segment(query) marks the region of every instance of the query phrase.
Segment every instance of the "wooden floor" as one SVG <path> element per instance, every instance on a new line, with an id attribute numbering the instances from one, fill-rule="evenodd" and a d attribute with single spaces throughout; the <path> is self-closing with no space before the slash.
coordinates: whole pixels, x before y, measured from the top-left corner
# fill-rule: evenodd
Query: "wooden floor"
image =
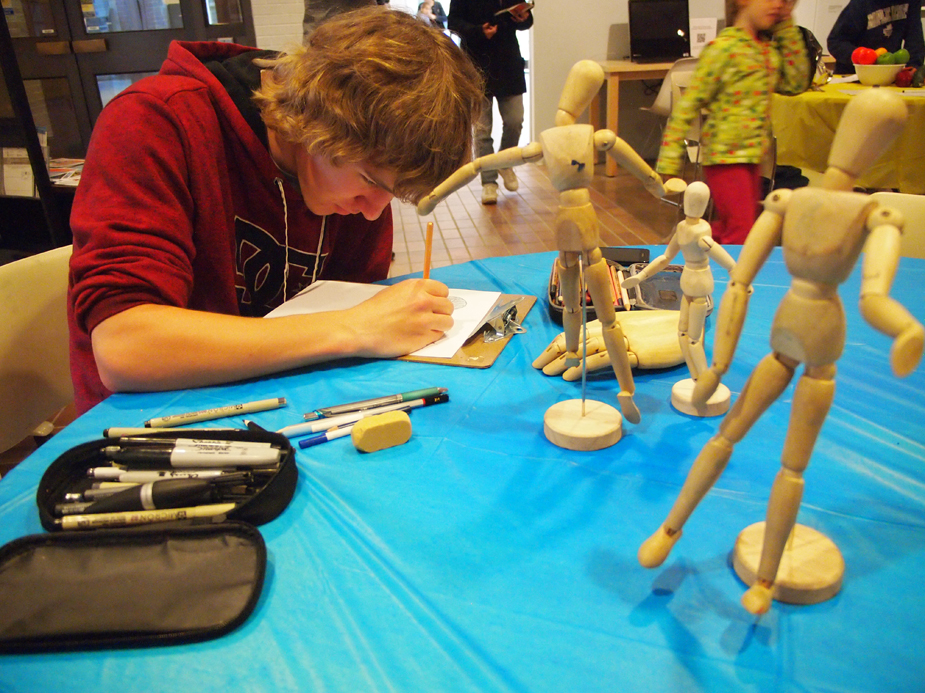
<path id="1" fill-rule="evenodd" d="M 432 268 L 485 258 L 555 250 L 554 222 L 558 204 L 558 192 L 552 187 L 544 167 L 530 164 L 516 168 L 520 184 L 518 191 L 511 193 L 500 187 L 498 204 L 490 206 L 481 205 L 481 186 L 478 180 L 453 194 L 428 217 L 419 217 L 414 207 L 393 200 L 394 234 L 393 248 L 395 257 L 390 272 L 392 277 L 422 271 L 424 252 L 424 231 L 427 221 L 434 220 L 435 226 Z M 601 246 L 664 244 L 678 220 L 676 207 L 654 199 L 632 175 L 621 171 L 612 179 L 598 173 L 592 183 L 591 198 L 600 222 Z M 36 448 L 31 437 L 11 450 L 0 454 L 0 475 L 4 474 Z M 55 424 L 66 424 L 74 414 L 65 410 Z"/>
<path id="2" fill-rule="evenodd" d="M 481 205 L 481 184 L 477 179 L 452 195 L 429 216 L 420 218 L 413 206 L 393 201 L 394 233 L 394 259 L 390 273 L 392 277 L 422 271 L 425 227 L 428 221 L 435 221 L 432 267 L 439 267 L 477 259 L 556 250 L 554 224 L 558 203 L 558 193 L 552 186 L 544 168 L 533 164 L 515 168 L 520 185 L 516 192 L 508 192 L 500 184 L 498 204 Z M 597 174 L 592 183 L 591 199 L 600 222 L 601 246 L 662 244 L 666 242 L 678 220 L 676 207 L 656 199 L 630 174 L 620 171 L 615 178 Z"/>

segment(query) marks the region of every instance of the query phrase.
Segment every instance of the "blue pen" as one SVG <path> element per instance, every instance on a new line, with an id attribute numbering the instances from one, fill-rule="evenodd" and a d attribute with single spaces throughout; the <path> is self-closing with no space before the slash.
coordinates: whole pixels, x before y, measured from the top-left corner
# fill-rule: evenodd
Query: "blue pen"
<path id="1" fill-rule="evenodd" d="M 350 435 L 354 424 L 350 424 L 338 428 L 334 428 L 316 436 L 310 437 L 299 441 L 299 447 L 304 449 L 339 438 Z"/>

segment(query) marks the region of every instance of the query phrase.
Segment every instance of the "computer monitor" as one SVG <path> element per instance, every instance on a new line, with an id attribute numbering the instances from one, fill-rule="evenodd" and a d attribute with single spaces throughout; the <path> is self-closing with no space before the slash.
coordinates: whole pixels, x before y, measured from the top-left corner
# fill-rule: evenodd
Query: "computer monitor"
<path id="1" fill-rule="evenodd" d="M 631 60 L 635 62 L 671 62 L 690 55 L 689 12 L 687 0 L 628 0 L 630 45 Z"/>

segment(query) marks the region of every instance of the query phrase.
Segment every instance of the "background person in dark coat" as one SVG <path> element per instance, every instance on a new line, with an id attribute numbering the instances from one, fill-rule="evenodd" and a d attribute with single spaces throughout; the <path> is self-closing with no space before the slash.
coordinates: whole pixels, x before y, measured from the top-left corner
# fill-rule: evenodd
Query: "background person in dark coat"
<path id="1" fill-rule="evenodd" d="M 509 0 L 451 0 L 448 18 L 448 29 L 460 35 L 462 47 L 485 76 L 485 95 L 481 117 L 476 129 L 477 157 L 495 152 L 492 137 L 492 100 L 496 98 L 503 125 L 499 151 L 518 145 L 523 125 L 524 113 L 523 95 L 526 91 L 526 82 L 524 74 L 525 62 L 521 54 L 516 32 L 529 29 L 533 24 L 533 16 L 523 3 L 513 6 Z M 497 200 L 497 171 L 483 171 L 481 175 L 483 204 L 495 204 Z M 512 168 L 499 171 L 506 187 L 510 192 L 518 189 L 518 181 Z M 513 9 L 500 15 L 494 14 L 507 7 Z"/>
<path id="2" fill-rule="evenodd" d="M 852 51 L 861 46 L 873 49 L 884 48 L 892 54 L 901 48 L 906 48 L 910 54 L 909 65 L 921 66 L 925 57 L 925 43 L 921 19 L 921 0 L 850 0 L 838 17 L 827 39 L 827 48 L 836 59 L 835 74 L 851 74 L 855 72 L 851 58 Z"/>

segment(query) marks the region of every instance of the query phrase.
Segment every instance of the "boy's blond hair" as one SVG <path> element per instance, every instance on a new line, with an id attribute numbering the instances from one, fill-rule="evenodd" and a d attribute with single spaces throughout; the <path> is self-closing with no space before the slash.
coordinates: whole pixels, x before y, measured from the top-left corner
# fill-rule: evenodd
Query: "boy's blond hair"
<path id="1" fill-rule="evenodd" d="M 317 26 L 307 45 L 261 63 L 273 72 L 254 96 L 266 125 L 288 140 L 304 145 L 311 154 L 324 156 L 336 164 L 364 162 L 397 172 L 394 194 L 401 199 L 415 203 L 471 158 L 473 124 L 477 122 L 483 94 L 481 76 L 466 56 L 448 37 L 406 13 L 379 6 L 343 13 Z"/>

